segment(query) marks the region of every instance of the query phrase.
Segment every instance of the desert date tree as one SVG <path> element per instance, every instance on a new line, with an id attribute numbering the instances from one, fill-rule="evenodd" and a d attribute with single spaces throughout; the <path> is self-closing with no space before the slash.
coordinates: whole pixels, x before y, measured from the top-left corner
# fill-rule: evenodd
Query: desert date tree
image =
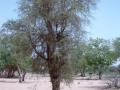
<path id="1" fill-rule="evenodd" d="M 17 33 L 21 32 L 25 33 L 28 38 L 31 45 L 33 49 L 33 52 L 35 52 L 35 57 L 40 58 L 38 59 L 43 60 L 46 62 L 47 66 L 48 67 L 52 85 L 52 90 L 60 90 L 61 72 L 62 74 L 61 70 L 64 65 L 68 65 L 66 63 L 68 59 L 70 59 L 69 51 L 72 45 L 72 41 L 75 37 L 75 35 L 74 34 L 82 30 L 81 28 L 85 25 L 84 21 L 87 21 L 90 15 L 91 9 L 95 9 L 93 8 L 96 4 L 96 0 L 20 0 L 18 10 L 19 8 L 19 19 L 15 20 L 10 20 L 6 23 L 3 25 L 3 29 L 11 30 L 12 33 Z"/>

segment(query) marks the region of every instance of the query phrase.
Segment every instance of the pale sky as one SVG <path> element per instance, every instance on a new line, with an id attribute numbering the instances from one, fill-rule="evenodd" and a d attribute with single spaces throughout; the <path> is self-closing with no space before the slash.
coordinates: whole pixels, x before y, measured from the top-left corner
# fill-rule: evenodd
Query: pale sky
<path id="1" fill-rule="evenodd" d="M 94 18 L 92 19 L 91 20 L 91 25 L 89 27 L 88 31 L 89 31 L 91 36 L 94 37 L 99 37 L 107 39 L 112 39 L 118 37 L 120 37 L 120 0 L 101 0 L 98 4 L 97 8 L 94 12 L 93 14 Z"/>
<path id="2" fill-rule="evenodd" d="M 19 1 L 17 0 L 1 0 L 0 3 L 0 26 L 6 21 L 10 19 L 15 19 L 17 16 L 17 5 L 19 4 L 15 3 Z"/>
<path id="3" fill-rule="evenodd" d="M 91 19 L 91 23 L 89 27 L 87 29 L 88 32 L 90 32 L 88 35 L 92 37 L 99 37 L 107 39 L 113 39 L 117 37 L 120 37 L 120 0 L 100 0 L 100 1 L 97 6 L 97 8 L 92 15 L 94 18 Z M 17 4 L 16 2 L 20 1 L 18 0 L 1 0 L 0 5 L 0 26 L 6 21 L 10 19 L 14 19 L 17 18 L 17 12 L 18 14 L 17 8 Z"/>

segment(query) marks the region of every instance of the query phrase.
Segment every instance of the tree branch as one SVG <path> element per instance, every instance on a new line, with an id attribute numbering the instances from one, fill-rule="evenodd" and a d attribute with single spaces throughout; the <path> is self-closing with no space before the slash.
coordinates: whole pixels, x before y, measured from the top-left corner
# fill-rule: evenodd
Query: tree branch
<path id="1" fill-rule="evenodd" d="M 42 53 L 41 53 L 37 51 L 36 46 L 32 41 L 32 39 L 29 31 L 28 35 L 31 45 L 33 48 L 35 52 L 41 59 L 46 60 L 48 59 L 46 58 L 45 57 Z"/>

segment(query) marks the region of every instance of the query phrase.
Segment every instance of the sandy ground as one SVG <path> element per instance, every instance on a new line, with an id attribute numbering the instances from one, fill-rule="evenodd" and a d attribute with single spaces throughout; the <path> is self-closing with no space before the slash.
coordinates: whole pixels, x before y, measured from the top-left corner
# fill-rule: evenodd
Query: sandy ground
<path id="1" fill-rule="evenodd" d="M 0 79 L 0 90 L 51 90 L 51 85 L 49 77 L 45 77 L 41 76 L 37 77 L 39 76 L 34 76 L 33 78 L 32 76 L 27 78 L 26 77 L 26 81 L 22 83 L 18 83 L 18 79 Z M 104 90 L 104 88 L 106 85 L 106 84 L 104 80 L 81 80 L 81 78 L 76 78 L 70 86 L 66 86 L 66 84 L 62 83 L 61 86 L 61 90 Z"/>

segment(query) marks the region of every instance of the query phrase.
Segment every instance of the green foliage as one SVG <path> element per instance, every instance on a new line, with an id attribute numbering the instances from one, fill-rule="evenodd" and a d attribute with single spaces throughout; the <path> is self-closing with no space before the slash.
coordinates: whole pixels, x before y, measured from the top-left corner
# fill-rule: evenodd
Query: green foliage
<path id="1" fill-rule="evenodd" d="M 78 74 L 76 73 L 83 73 L 87 72 L 94 73 L 103 73 L 115 60 L 115 54 L 113 50 L 112 48 L 111 50 L 111 45 L 109 41 L 99 38 L 95 38 L 97 39 L 91 39 L 88 41 L 80 42 L 77 46 L 73 48 L 72 53 L 72 64 L 74 72 L 74 73 Z"/>
<path id="2" fill-rule="evenodd" d="M 73 77 L 72 79 L 73 72 L 73 68 L 71 67 L 72 65 L 71 61 L 67 61 L 65 65 L 63 65 L 61 72 L 62 72 L 61 77 L 62 77 L 62 81 L 66 81 L 65 82 L 68 86 L 72 81 L 73 83 Z"/>
<path id="3" fill-rule="evenodd" d="M 111 65 L 114 59 L 114 52 L 111 50 L 109 41 L 107 41 L 103 39 L 98 38 L 96 39 L 91 39 L 88 45 L 89 47 L 89 49 L 87 53 L 86 54 L 87 64 L 88 62 L 89 67 L 92 67 L 93 71 L 98 72 L 102 72 L 103 73 L 104 72 L 106 68 L 108 68 L 109 65 Z"/>
<path id="4" fill-rule="evenodd" d="M 85 52 L 87 51 L 87 47 L 85 43 L 86 42 L 81 42 L 77 45 L 79 46 L 74 47 L 72 51 L 72 60 L 74 71 L 75 74 L 79 73 L 84 70 L 86 70 L 87 66 L 87 63 L 85 57 Z"/>
<path id="5" fill-rule="evenodd" d="M 29 44 L 27 39 L 24 34 L 25 33 L 18 33 L 17 35 L 17 33 L 13 36 L 12 36 L 11 40 L 10 44 L 11 42 L 11 46 L 13 53 L 12 51 L 12 56 L 16 62 L 16 64 L 18 64 L 19 65 L 21 69 L 27 70 L 31 70 L 30 69 L 32 65 L 32 61 L 31 52 L 32 52 Z"/>
<path id="6" fill-rule="evenodd" d="M 113 48 L 115 52 L 116 56 L 116 58 L 120 57 L 120 38 L 119 37 L 114 40 L 113 41 Z"/>
<path id="7" fill-rule="evenodd" d="M 25 39 L 28 39 L 22 34 L 24 33 L 20 33 L 16 34 L 18 33 L 12 35 L 10 34 L 5 33 L 3 38 L 1 35 L 0 48 L 0 67 L 3 68 L 7 65 L 16 65 L 14 66 L 20 65 L 21 69 L 27 70 L 30 69 L 30 68 L 32 64 L 31 65 L 32 61 L 31 58 L 30 54 L 31 55 L 29 51 L 30 49 L 28 43 L 29 42 Z M 29 48 L 29 50 L 27 49 Z"/>
<path id="8" fill-rule="evenodd" d="M 88 21 L 91 10 L 96 4 L 96 0 L 47 0 L 20 0 L 19 6 L 18 8 L 20 12 L 19 14 L 20 18 L 16 20 L 11 20 L 7 22 L 3 25 L 3 30 L 7 30 L 11 31 L 12 35 L 20 33 L 21 37 L 15 37 L 13 40 L 13 49 L 14 49 L 13 53 L 15 60 L 19 63 L 23 60 L 25 59 L 26 55 L 29 56 L 32 51 L 37 54 L 36 56 L 40 58 L 40 60 L 45 60 L 47 63 L 51 80 L 53 86 L 53 90 L 59 90 L 61 75 L 62 73 L 66 74 L 65 78 L 66 76 L 68 78 L 70 74 L 65 73 L 66 71 L 61 72 L 62 69 L 67 71 L 70 69 L 67 60 L 71 60 L 69 57 L 69 53 L 71 48 L 74 45 L 72 41 L 74 41 L 75 37 L 76 31 L 80 32 L 84 29 L 81 28 L 85 25 L 86 21 Z M 22 60 L 18 60 L 19 57 Z M 65 69 L 61 68 L 63 67 L 67 68 Z M 32 45 L 32 50 L 31 49 L 30 45 L 31 47 Z M 29 53 L 25 52 L 28 51 Z"/>
<path id="9" fill-rule="evenodd" d="M 7 43 L 10 41 L 6 38 L 4 38 L 0 40 L 0 69 L 3 69 L 5 65 L 11 64 L 15 65 L 14 64 L 15 61 L 13 60 L 11 50 L 9 46 L 11 45 Z"/>

